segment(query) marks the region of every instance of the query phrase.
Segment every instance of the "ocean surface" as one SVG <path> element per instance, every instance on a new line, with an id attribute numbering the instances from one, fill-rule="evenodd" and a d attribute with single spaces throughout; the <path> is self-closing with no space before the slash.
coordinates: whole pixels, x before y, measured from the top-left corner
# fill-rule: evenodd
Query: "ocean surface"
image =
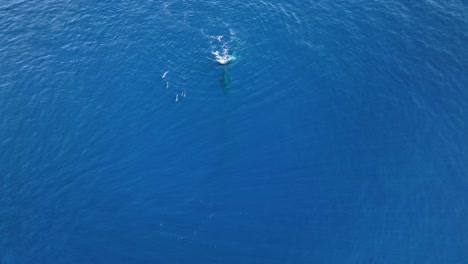
<path id="1" fill-rule="evenodd" d="M 321 0 L 203 1 L 197 0 L 139 1 L 1 0 L 0 5 L 0 264 L 169 263 L 252 264 L 433 263 L 468 264 L 468 3 L 461 0 L 374 0 Z M 232 59 L 226 66 L 216 62 L 216 54 Z"/>

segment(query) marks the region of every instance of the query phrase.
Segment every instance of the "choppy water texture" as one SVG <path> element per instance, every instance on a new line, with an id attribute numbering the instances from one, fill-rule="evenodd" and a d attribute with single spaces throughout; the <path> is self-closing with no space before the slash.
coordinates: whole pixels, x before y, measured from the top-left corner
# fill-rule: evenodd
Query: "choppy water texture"
<path id="1" fill-rule="evenodd" d="M 468 77 L 468 6 L 462 0 L 317 1 L 187 1 L 31 1 L 3 0 L 0 6 L 0 264 L 33 263 L 279 263 L 468 263 Z M 226 67 L 216 62 L 215 52 L 235 57 Z"/>

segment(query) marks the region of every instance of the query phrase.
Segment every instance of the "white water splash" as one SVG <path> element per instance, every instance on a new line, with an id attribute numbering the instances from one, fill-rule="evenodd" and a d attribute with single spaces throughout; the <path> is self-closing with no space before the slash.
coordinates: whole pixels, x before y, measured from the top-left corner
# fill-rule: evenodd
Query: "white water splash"
<path id="1" fill-rule="evenodd" d="M 234 47 L 234 50 L 238 39 L 236 36 L 236 32 L 232 29 L 228 29 L 229 33 L 221 35 L 215 34 L 217 35 L 208 35 L 202 31 L 206 36 L 210 38 L 211 52 L 215 57 L 215 59 L 220 65 L 225 65 L 237 59 L 236 57 L 230 53 Z M 227 27 L 230 25 L 226 24 L 224 25 Z"/>
<path id="2" fill-rule="evenodd" d="M 221 42 L 223 37 L 225 36 L 221 35 L 218 35 L 220 36 L 212 36 L 212 38 L 218 40 L 220 42 Z"/>
<path id="3" fill-rule="evenodd" d="M 214 56 L 215 54 L 216 61 L 222 65 L 226 65 L 227 64 L 231 61 L 235 60 L 235 57 L 231 55 L 229 55 L 229 51 L 227 49 L 223 49 L 223 53 L 221 54 L 217 51 L 211 52 Z"/>

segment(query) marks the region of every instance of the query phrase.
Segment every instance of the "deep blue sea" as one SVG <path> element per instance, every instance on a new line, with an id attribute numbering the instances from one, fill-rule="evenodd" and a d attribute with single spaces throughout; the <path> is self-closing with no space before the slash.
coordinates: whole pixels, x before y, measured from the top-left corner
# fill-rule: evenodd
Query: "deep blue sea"
<path id="1" fill-rule="evenodd" d="M 372 263 L 381 264 L 468 264 L 468 3 L 462 0 L 290 0 L 230 1 L 172 0 L 162 1 L 2 0 L 0 4 L 0 264 L 92 264 L 97 263 L 178 264 L 314 264 Z M 216 61 L 216 54 L 233 59 L 223 66 Z"/>

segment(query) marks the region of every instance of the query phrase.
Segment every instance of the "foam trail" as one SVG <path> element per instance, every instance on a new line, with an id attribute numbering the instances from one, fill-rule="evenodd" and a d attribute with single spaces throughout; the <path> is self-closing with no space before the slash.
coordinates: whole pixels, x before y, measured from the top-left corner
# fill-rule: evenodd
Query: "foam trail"
<path id="1" fill-rule="evenodd" d="M 164 79 L 165 78 L 169 71 L 167 71 L 162 74 L 162 79 Z"/>

